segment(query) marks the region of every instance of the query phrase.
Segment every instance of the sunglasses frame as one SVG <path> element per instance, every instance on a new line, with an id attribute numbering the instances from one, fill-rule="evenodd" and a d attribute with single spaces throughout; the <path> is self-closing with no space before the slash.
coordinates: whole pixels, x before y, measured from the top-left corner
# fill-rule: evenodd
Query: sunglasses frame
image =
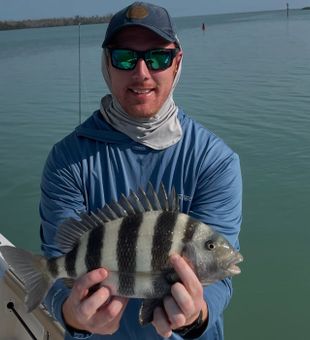
<path id="1" fill-rule="evenodd" d="M 169 68 L 172 64 L 173 60 L 177 54 L 180 50 L 181 49 L 177 47 L 175 48 L 157 48 L 151 49 L 144 51 L 139 51 L 131 49 L 123 48 L 106 48 L 109 52 L 111 63 L 114 68 L 124 71 L 131 71 L 135 68 L 137 64 L 139 59 L 143 59 L 147 66 L 149 70 L 154 71 L 161 71 Z M 134 64 L 132 68 L 122 68 L 115 64 L 113 58 L 113 52 L 118 50 L 129 51 L 134 53 L 136 59 Z M 169 64 L 168 64 L 164 67 L 163 67 L 156 69 L 152 68 L 152 64 L 151 63 L 147 58 L 147 56 L 151 54 L 153 52 L 159 52 L 162 51 L 168 53 L 169 53 L 170 59 Z"/>

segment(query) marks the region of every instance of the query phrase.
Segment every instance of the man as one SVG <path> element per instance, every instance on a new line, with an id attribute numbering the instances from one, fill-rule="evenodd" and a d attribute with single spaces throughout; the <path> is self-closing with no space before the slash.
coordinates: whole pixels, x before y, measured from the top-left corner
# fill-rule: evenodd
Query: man
<path id="1" fill-rule="evenodd" d="M 68 136 L 54 146 L 47 160 L 42 179 L 42 194 L 40 208 L 42 223 L 41 233 L 43 250 L 47 256 L 60 255 L 59 250 L 53 241 L 57 227 L 68 217 L 77 218 L 80 213 L 93 211 L 114 200 L 118 200 L 122 193 L 126 195 L 140 187 L 145 188 L 150 181 L 157 190 L 162 181 L 168 192 L 174 186 L 180 198 L 180 210 L 213 226 L 237 248 L 241 217 L 241 179 L 238 156 L 217 137 L 191 119 L 174 104 L 173 91 L 180 77 L 183 52 L 170 17 L 164 8 L 141 2 L 136 2 L 114 15 L 108 27 L 103 44 L 102 71 L 111 94 L 102 98 L 100 109 Z M 138 313 L 141 300 L 111 296 L 108 288 L 102 287 L 90 294 L 91 289 L 107 277 L 108 271 L 103 268 L 91 272 L 78 279 L 70 291 L 60 280 L 52 287 L 46 299 L 46 304 L 54 317 L 62 323 L 67 331 L 66 339 L 80 338 L 103 339 L 160 339 L 167 336 L 173 339 L 191 338 L 208 339 L 223 339 L 223 311 L 229 302 L 232 292 L 231 279 L 226 279 L 203 289 L 195 274 L 182 257 L 172 256 L 170 261 L 183 282 L 172 285 L 171 296 L 164 298 L 163 308 L 155 308 L 152 325 L 141 327 L 138 322 Z"/>

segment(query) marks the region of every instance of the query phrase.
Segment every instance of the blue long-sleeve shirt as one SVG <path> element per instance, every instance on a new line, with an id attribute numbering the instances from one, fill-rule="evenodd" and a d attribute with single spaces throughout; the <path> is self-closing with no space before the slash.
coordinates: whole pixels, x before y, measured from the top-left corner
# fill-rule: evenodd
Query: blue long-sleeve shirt
<path id="1" fill-rule="evenodd" d="M 53 257 L 61 254 L 54 240 L 57 227 L 68 217 L 78 218 L 81 212 L 95 211 L 113 200 L 117 201 L 122 193 L 127 196 L 131 190 L 135 191 L 140 187 L 145 188 L 150 181 L 156 190 L 162 182 L 169 193 L 173 185 L 180 198 L 180 210 L 212 226 L 227 238 L 234 247 L 239 248 L 238 237 L 241 221 L 241 207 L 242 185 L 239 158 L 223 141 L 180 110 L 178 116 L 184 134 L 178 143 L 163 150 L 155 150 L 135 142 L 106 123 L 98 110 L 73 132 L 54 146 L 47 159 L 43 173 L 41 187 L 42 192 L 40 206 L 42 248 L 46 256 Z M 208 327 L 199 340 L 223 340 L 223 312 L 230 300 L 232 293 L 232 281 L 228 278 L 204 288 L 204 296 L 208 305 L 209 315 Z M 156 333 L 152 324 L 142 328 L 138 322 L 138 313 L 141 303 L 140 299 L 130 299 L 122 318 L 119 330 L 113 335 L 87 335 L 80 333 L 67 333 L 66 339 L 78 339 L 88 337 L 93 340 L 106 339 L 116 340 L 123 339 L 164 339 Z M 49 291 L 45 302 L 52 315 L 65 326 L 62 316 L 61 307 L 70 292 L 59 279 Z M 170 339 L 182 339 L 179 335 L 173 333 Z"/>

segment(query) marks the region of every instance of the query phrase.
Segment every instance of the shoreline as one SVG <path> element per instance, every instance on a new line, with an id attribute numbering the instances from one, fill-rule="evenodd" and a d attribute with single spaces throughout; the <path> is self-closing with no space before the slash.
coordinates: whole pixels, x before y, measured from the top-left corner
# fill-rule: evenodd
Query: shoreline
<path id="1" fill-rule="evenodd" d="M 61 26 L 66 26 L 79 25 L 79 24 L 83 25 L 104 23 L 108 23 L 113 15 L 111 14 L 103 16 L 96 16 L 88 17 L 78 16 L 67 18 L 54 18 L 40 19 L 32 20 L 32 19 L 13 21 L 15 20 L 4 21 L 0 21 L 0 31 L 6 30 L 10 30 L 32 28 L 54 27 Z"/>
<path id="2" fill-rule="evenodd" d="M 81 24 L 82 25 L 109 23 L 113 15 L 113 13 L 102 16 L 93 16 L 89 17 L 81 16 L 70 17 L 56 18 L 34 19 L 16 20 L 0 20 L 0 31 L 21 29 L 34 28 L 56 27 L 63 26 L 72 26 Z M 294 8 L 289 10 L 310 10 L 310 5 L 302 8 Z M 221 13 L 224 14 L 234 14 L 232 13 Z M 211 14 L 214 15 L 222 15 L 220 14 Z"/>

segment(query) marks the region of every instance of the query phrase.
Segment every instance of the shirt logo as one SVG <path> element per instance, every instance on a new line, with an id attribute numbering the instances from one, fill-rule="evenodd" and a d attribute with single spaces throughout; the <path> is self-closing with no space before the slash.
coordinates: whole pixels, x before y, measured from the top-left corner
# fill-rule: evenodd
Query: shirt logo
<path id="1" fill-rule="evenodd" d="M 188 201 L 188 202 L 192 201 L 192 197 L 184 194 L 180 194 L 178 195 L 180 200 L 182 201 L 186 201 L 184 202 Z"/>

